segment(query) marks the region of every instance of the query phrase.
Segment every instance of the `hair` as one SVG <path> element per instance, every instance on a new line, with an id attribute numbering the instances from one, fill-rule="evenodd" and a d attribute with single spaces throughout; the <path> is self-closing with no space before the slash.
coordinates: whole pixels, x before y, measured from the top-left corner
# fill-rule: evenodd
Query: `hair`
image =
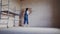
<path id="1" fill-rule="evenodd" d="M 26 8 L 26 12 L 28 9 L 29 8 Z"/>

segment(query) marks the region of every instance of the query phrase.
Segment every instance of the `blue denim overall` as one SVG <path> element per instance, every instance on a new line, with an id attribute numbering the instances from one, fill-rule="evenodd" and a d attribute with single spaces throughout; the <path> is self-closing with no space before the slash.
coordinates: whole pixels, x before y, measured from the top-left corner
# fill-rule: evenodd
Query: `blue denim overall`
<path id="1" fill-rule="evenodd" d="M 26 9 L 24 16 L 24 24 L 28 24 L 28 16 L 27 11 Z"/>

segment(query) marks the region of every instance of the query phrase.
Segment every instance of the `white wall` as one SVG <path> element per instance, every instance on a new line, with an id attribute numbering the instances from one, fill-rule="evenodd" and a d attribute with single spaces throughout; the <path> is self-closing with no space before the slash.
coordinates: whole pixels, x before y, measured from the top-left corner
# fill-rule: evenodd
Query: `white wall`
<path id="1" fill-rule="evenodd" d="M 29 26 L 36 27 L 46 27 L 51 26 L 52 22 L 51 23 L 52 17 L 52 9 L 51 4 L 51 0 L 25 0 L 23 3 L 23 4 L 22 8 L 26 8 L 27 7 L 32 8 L 32 13 L 33 14 L 29 15 Z"/>

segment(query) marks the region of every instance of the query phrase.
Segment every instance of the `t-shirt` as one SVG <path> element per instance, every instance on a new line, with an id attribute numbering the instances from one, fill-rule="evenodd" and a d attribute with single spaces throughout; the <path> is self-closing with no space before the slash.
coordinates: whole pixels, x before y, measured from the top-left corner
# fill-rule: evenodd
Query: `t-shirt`
<path id="1" fill-rule="evenodd" d="M 29 10 L 27 10 L 27 15 L 29 15 Z"/>

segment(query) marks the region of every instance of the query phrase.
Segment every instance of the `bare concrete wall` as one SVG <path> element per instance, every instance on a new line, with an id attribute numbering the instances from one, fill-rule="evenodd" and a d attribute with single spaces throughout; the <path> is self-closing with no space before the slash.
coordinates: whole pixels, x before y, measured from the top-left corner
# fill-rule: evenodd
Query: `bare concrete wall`
<path id="1" fill-rule="evenodd" d="M 60 6 L 54 2 L 58 1 L 56 0 L 52 0 L 54 1 L 48 0 L 25 0 L 24 2 L 23 0 L 22 8 L 26 8 L 27 7 L 32 8 L 32 14 L 29 15 L 29 26 L 32 27 L 58 27 L 59 25 L 60 28 L 60 26 L 59 23 L 60 25 L 59 16 L 59 10 L 55 10 L 58 9 L 57 5 Z M 17 8 L 15 9 L 20 10 L 20 1 L 18 0 L 10 0 L 10 8 L 14 10 L 14 8 Z M 17 16 L 16 19 L 18 18 Z M 5 3 L 5 0 L 4 1 Z M 52 4 L 52 2 L 53 2 L 53 3 Z M 6 9 L 6 8 L 5 7 L 5 9 Z M 16 11 L 14 11 L 14 12 L 15 12 Z M 58 18 L 58 19 L 57 20 L 57 18 Z"/>
<path id="2" fill-rule="evenodd" d="M 25 0 L 23 3 L 23 4 L 22 8 L 26 8 L 27 7 L 32 8 L 32 13 L 33 14 L 29 15 L 29 26 L 34 27 L 51 27 L 52 21 L 52 11 L 51 0 Z"/>
<path id="3" fill-rule="evenodd" d="M 52 3 L 53 1 L 52 5 L 53 11 L 53 17 L 52 20 L 53 18 L 52 25 L 54 27 L 59 27 L 60 29 L 60 0 L 53 0 Z"/>
<path id="4" fill-rule="evenodd" d="M 9 0 L 9 2 L 8 2 L 8 0 L 2 0 L 2 4 L 3 5 L 1 9 L 2 9 L 2 11 L 4 11 L 7 10 L 11 12 L 19 13 L 20 12 L 20 0 Z M 19 17 L 18 16 L 15 16 L 15 22 L 14 22 L 14 17 L 11 16 L 4 16 L 4 15 L 1 15 L 1 18 L 6 18 L 3 21 L 2 19 L 0 20 L 0 23 L 8 23 L 8 25 L 9 27 L 13 27 L 14 23 L 16 23 L 16 26 L 18 26 L 18 23 L 19 23 Z M 7 24 L 4 25 L 4 27 L 7 26 Z M 9 10 L 8 10 L 8 6 L 9 6 Z M 9 17 L 9 20 L 8 17 Z M 0 0 L 1 1 L 1 0 Z M 9 4 L 8 3 L 9 3 Z M 1 6 L 0 6 L 1 7 Z M 17 11 L 16 11 L 17 10 Z"/>
<path id="5" fill-rule="evenodd" d="M 23 4 L 22 8 L 26 8 L 27 7 L 32 8 L 32 13 L 33 14 L 29 15 L 29 26 L 34 27 L 60 27 L 59 23 L 60 25 L 59 14 L 59 9 L 58 11 L 59 7 L 58 9 L 59 5 L 59 1 L 58 3 L 59 0 L 25 0 L 23 3 Z"/>
<path id="6" fill-rule="evenodd" d="M 3 6 L 5 10 L 6 8 L 8 9 L 8 5 L 9 5 L 9 8 L 14 9 L 16 8 L 16 10 L 20 10 L 20 0 L 9 0 L 9 4 L 8 4 L 8 0 L 2 0 L 2 5 L 6 5 L 6 6 Z M 8 5 L 7 5 L 8 4 Z M 7 6 L 7 7 L 6 6 Z"/>

